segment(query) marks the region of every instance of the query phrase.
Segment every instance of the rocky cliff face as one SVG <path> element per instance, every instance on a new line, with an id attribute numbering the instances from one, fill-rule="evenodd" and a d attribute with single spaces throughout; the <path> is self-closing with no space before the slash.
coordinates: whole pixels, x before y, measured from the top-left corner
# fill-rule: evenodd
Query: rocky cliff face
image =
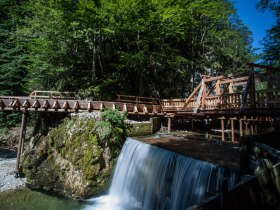
<path id="1" fill-rule="evenodd" d="M 111 135 L 106 135 L 107 140 L 101 135 L 104 128 L 107 133 L 108 127 L 97 126 L 100 118 L 98 114 L 88 114 L 80 114 L 72 115 L 71 118 L 66 118 L 62 124 L 55 128 L 51 129 L 47 136 L 41 136 L 34 144 L 34 140 L 30 147 L 24 154 L 23 165 L 23 171 L 27 178 L 27 184 L 30 188 L 43 190 L 56 193 L 67 197 L 78 198 L 84 198 L 104 190 L 108 184 L 115 160 L 119 153 L 122 145 L 124 141 L 125 133 L 124 129 L 117 127 Z"/>

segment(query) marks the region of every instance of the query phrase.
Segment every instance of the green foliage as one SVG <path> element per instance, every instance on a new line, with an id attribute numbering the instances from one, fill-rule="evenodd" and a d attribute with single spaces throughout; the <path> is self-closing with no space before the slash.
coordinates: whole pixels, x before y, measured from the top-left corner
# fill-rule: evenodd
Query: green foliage
<path id="1" fill-rule="evenodd" d="M 122 145 L 122 142 L 119 142 L 120 139 L 125 140 L 127 130 L 129 127 L 129 125 L 125 123 L 125 120 L 127 115 L 126 113 L 122 113 L 117 110 L 108 109 L 108 110 L 103 111 L 101 114 L 101 120 L 96 123 L 97 132 L 99 137 L 101 141 L 109 143 L 113 143 L 117 144 Z"/>
<path id="2" fill-rule="evenodd" d="M 19 95 L 24 93 L 24 87 L 26 71 L 27 54 L 25 50 L 25 47 L 21 41 L 22 41 L 16 32 L 17 26 L 20 22 L 19 18 L 20 14 L 19 9 L 20 5 L 19 1 L 1 0 L 0 3 L 0 95 Z"/>
<path id="3" fill-rule="evenodd" d="M 98 1 L 88 0 L 67 1 L 47 0 L 35 0 L 13 1 L 3 0 L 4 25 L 0 25 L 0 29 L 4 31 L 0 36 L 3 46 L 2 51 L 4 56 L 2 68 L 5 73 L 0 75 L 0 88 L 2 84 L 7 94 L 14 94 L 13 87 L 19 91 L 39 89 L 46 90 L 63 90 L 80 92 L 81 96 L 104 100 L 110 100 L 115 99 L 115 93 L 124 94 L 162 97 L 184 97 L 193 85 L 189 80 L 196 79 L 201 74 L 215 74 L 240 71 L 245 63 L 251 61 L 251 34 L 236 15 L 232 3 L 226 0 L 196 0 L 192 1 L 180 0 L 171 1 L 167 0 L 142 1 L 136 0 L 102 0 Z"/>
<path id="4" fill-rule="evenodd" d="M 276 20 L 274 25 L 268 30 L 267 31 L 266 37 L 263 39 L 264 53 L 262 57 L 263 60 L 265 64 L 272 65 L 279 67 L 280 67 L 280 6 L 279 1 L 273 0 L 260 0 L 259 4 L 256 6 L 262 11 L 269 10 L 273 11 L 273 13 L 275 16 Z"/>
<path id="5" fill-rule="evenodd" d="M 17 26 L 20 22 L 19 17 L 21 13 L 19 9 L 20 5 L 25 2 L 23 1 L 0 0 L 0 5 L 0 95 L 24 95 L 25 90 L 24 88 L 25 80 L 25 76 L 27 72 L 26 66 L 27 64 L 27 53 L 22 41 L 16 32 Z M 6 131 L 6 129 L 15 126 L 20 120 L 20 114 L 15 113 L 9 114 L 0 112 L 0 129 Z"/>
<path id="6" fill-rule="evenodd" d="M 16 126 L 20 121 L 21 117 L 20 113 L 17 112 L 9 113 L 0 112 L 0 128 L 6 129 Z"/>

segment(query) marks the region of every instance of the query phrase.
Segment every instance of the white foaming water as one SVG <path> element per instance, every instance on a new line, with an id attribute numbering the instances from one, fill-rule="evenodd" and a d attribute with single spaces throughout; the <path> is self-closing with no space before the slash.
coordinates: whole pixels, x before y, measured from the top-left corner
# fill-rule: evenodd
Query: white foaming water
<path id="1" fill-rule="evenodd" d="M 125 143 L 120 155 L 118 159 L 110 190 L 108 195 L 89 200 L 89 204 L 84 210 L 183 210 L 201 201 L 218 192 L 221 180 L 225 178 L 229 178 L 229 188 L 238 183 L 239 177 L 233 172 L 216 166 L 212 164 L 188 157 L 184 156 L 162 149 L 128 138 Z"/>

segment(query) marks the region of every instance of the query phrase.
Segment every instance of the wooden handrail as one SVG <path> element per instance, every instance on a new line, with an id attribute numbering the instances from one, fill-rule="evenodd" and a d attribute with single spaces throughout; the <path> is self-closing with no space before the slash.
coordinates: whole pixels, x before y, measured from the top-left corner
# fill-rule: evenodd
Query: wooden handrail
<path id="1" fill-rule="evenodd" d="M 127 95 L 117 95 L 118 99 L 117 98 L 118 102 L 128 103 L 145 104 L 159 105 L 160 104 L 160 100 L 156 98 L 150 97 L 137 96 Z"/>
<path id="2" fill-rule="evenodd" d="M 55 98 L 56 99 L 75 99 L 77 98 L 75 93 L 74 92 L 70 92 L 64 91 L 65 92 L 55 91 L 47 91 L 36 90 L 31 93 L 28 97 L 32 98 L 51 99 Z M 44 94 L 46 95 L 41 95 Z"/>

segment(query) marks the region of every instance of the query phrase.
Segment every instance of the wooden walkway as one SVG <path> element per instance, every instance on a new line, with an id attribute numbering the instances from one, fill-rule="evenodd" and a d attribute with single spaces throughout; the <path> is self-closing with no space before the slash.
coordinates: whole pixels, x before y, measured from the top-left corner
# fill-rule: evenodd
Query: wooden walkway
<path id="1" fill-rule="evenodd" d="M 239 128 L 239 136 L 256 133 L 261 122 L 272 122 L 275 117 L 280 117 L 280 76 L 279 69 L 252 64 L 249 64 L 249 71 L 239 75 L 210 76 L 202 75 L 200 82 L 191 94 L 185 99 L 166 99 L 160 100 L 149 97 L 118 95 L 117 101 L 101 101 L 79 100 L 74 93 L 68 92 L 46 91 L 34 91 L 28 97 L 16 96 L 0 96 L 0 111 L 17 111 L 22 112 L 22 132 L 18 147 L 17 172 L 19 171 L 20 154 L 22 153 L 25 134 L 26 119 L 27 117 L 26 113 L 30 111 L 37 112 L 64 112 L 68 113 L 77 112 L 86 112 L 101 111 L 105 109 L 116 109 L 123 112 L 127 112 L 130 115 L 159 116 L 168 118 L 168 131 L 171 131 L 172 120 L 175 118 L 184 118 L 190 120 L 192 129 L 194 128 L 194 121 L 197 119 L 209 120 L 218 119 L 221 123 L 221 140 L 225 142 L 225 121 L 230 122 L 231 132 L 231 141 L 235 143 L 235 125 L 238 124 Z"/>
<path id="2" fill-rule="evenodd" d="M 22 111 L 51 112 L 84 112 L 101 111 L 105 109 L 117 109 L 120 111 L 127 112 L 128 114 L 147 115 L 163 115 L 161 107 L 154 99 L 146 97 L 142 97 L 122 96 L 120 95 L 117 102 L 103 101 L 98 101 L 78 100 L 68 99 L 67 97 L 63 98 L 50 98 L 41 96 L 39 97 L 30 97 L 0 96 L 0 111 Z M 40 92 L 45 92 L 44 90 Z"/>
<path id="3" fill-rule="evenodd" d="M 0 111 L 26 111 L 49 112 L 85 112 L 100 111 L 104 109 L 114 109 L 136 115 L 159 115 L 167 117 L 181 117 L 202 116 L 212 117 L 229 116 L 238 117 L 242 115 L 276 117 L 280 117 L 280 76 L 274 68 L 251 64 L 250 71 L 244 73 L 240 75 L 209 76 L 203 75 L 201 81 L 190 95 L 185 99 L 166 99 L 160 100 L 149 97 L 118 95 L 117 101 L 98 101 L 80 100 L 76 99 L 75 94 L 71 92 L 43 91 L 34 91 L 28 97 L 14 96 L 0 96 Z"/>
<path id="4" fill-rule="evenodd" d="M 99 111 L 105 109 L 117 109 L 124 112 L 128 112 L 128 114 L 145 115 L 161 115 L 169 117 L 211 116 L 233 116 L 237 117 L 241 115 L 262 116 L 267 116 L 280 117 L 280 76 L 277 70 L 271 67 L 265 67 L 260 65 L 250 64 L 249 67 L 251 70 L 240 75 L 207 76 L 203 74 L 201 81 L 190 95 L 185 99 L 166 99 L 160 100 L 149 97 L 118 95 L 118 99 L 114 102 L 106 101 L 99 101 L 77 100 L 74 93 L 70 92 L 44 91 L 34 91 L 28 97 L 4 96 L 0 96 L 0 110 L 5 111 L 27 111 L 50 112 L 84 112 Z"/>
<path id="5" fill-rule="evenodd" d="M 70 92 L 44 91 L 34 91 L 28 97 L 4 96 L 0 96 L 0 111 L 26 111 L 49 112 L 85 112 L 100 111 L 104 109 L 114 109 L 136 115 L 158 115 L 168 117 L 218 117 L 224 116 L 233 117 L 248 116 L 259 117 L 263 116 L 268 117 L 280 117 L 280 74 L 274 68 L 251 64 L 250 71 L 244 73 L 240 75 L 207 76 L 203 75 L 201 81 L 190 95 L 185 99 L 166 99 L 160 100 L 149 97 L 118 95 L 117 101 L 97 101 L 79 100 L 75 99 L 75 94 Z"/>

